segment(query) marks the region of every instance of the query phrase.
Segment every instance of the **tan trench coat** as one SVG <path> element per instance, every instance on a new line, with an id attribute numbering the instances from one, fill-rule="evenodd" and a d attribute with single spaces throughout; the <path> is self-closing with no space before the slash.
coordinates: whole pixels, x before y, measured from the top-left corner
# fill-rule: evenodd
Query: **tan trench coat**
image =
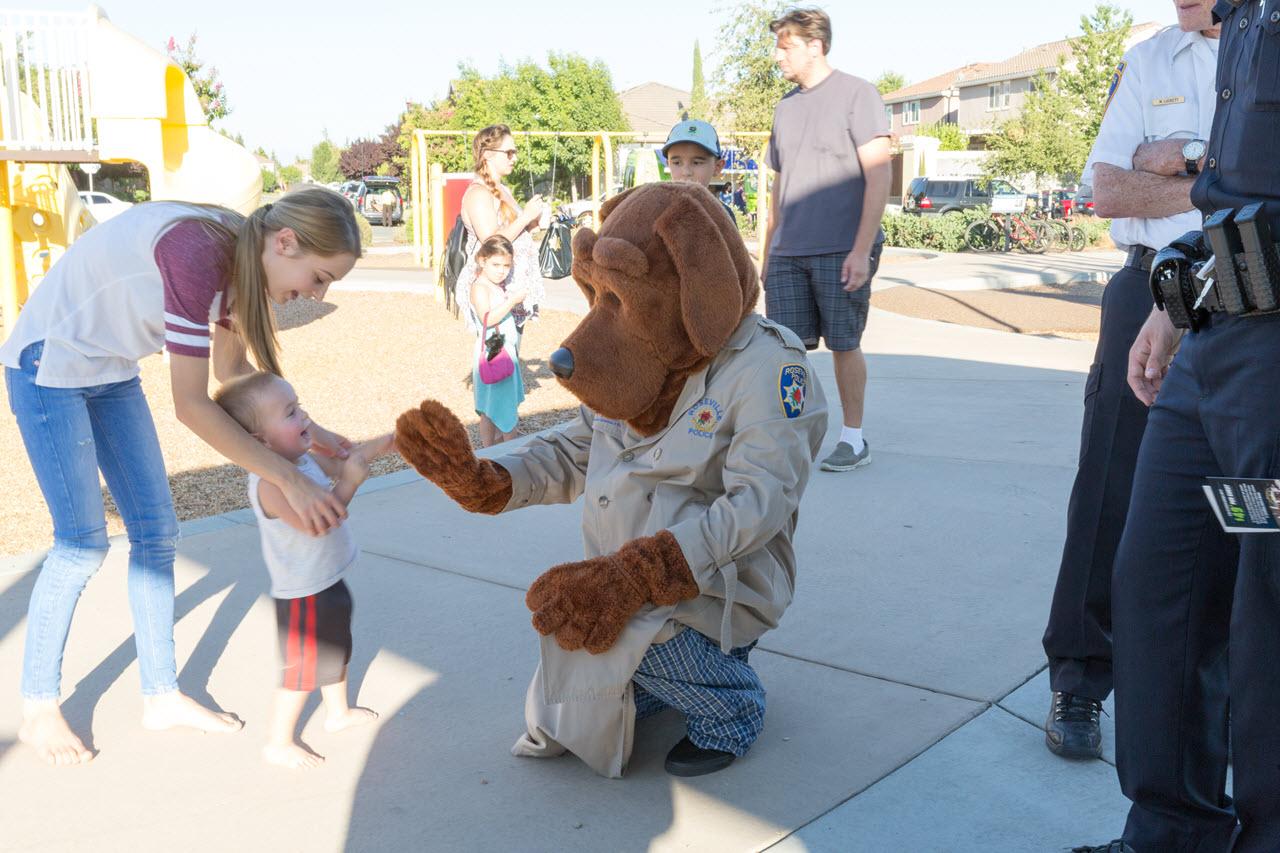
<path id="1" fill-rule="evenodd" d="M 552 637 L 541 637 L 541 661 L 526 698 L 527 731 L 512 748 L 516 755 L 550 756 L 568 749 L 603 776 L 621 776 L 631 751 L 635 712 L 631 679 L 647 649 L 689 627 L 719 641 L 723 650 L 747 645 L 775 626 L 792 599 L 796 569 L 792 540 L 803 490 L 827 428 L 827 403 L 799 340 L 788 330 L 754 313 L 745 318 L 707 369 L 689 379 L 665 430 L 647 438 L 582 406 L 578 419 L 495 460 L 511 473 L 514 493 L 506 511 L 537 504 L 568 503 L 584 495 L 583 537 L 587 558 L 611 553 L 630 540 L 668 529 L 677 538 L 702 594 L 673 607 L 646 606 L 630 621 L 617 643 L 602 655 L 561 650 Z"/>

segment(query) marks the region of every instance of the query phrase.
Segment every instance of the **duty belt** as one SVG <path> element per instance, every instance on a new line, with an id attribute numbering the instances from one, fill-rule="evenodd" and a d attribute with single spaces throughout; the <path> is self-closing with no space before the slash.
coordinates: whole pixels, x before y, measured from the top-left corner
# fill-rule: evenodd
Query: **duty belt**
<path id="1" fill-rule="evenodd" d="M 1206 220 L 1203 232 L 1189 232 L 1158 253 L 1153 261 L 1149 280 L 1156 305 L 1165 310 L 1175 327 L 1196 329 L 1207 315 L 1221 311 L 1234 316 L 1254 316 L 1280 312 L 1280 246 L 1272 240 L 1263 202 L 1236 209 L 1219 210 Z"/>
<path id="2" fill-rule="evenodd" d="M 1128 250 L 1125 267 L 1143 272 L 1147 272 L 1151 269 L 1152 263 L 1157 251 L 1144 245 L 1133 245 Z"/>

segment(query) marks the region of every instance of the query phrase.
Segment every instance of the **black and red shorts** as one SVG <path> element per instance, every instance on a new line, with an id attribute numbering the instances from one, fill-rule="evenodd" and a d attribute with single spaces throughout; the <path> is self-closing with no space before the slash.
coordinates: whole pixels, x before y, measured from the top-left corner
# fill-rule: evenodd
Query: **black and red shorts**
<path id="1" fill-rule="evenodd" d="M 300 598 L 275 600 L 283 672 L 282 685 L 284 689 L 305 692 L 339 682 L 344 678 L 353 648 L 351 630 L 353 603 L 348 587 L 341 580 L 319 593 Z"/>

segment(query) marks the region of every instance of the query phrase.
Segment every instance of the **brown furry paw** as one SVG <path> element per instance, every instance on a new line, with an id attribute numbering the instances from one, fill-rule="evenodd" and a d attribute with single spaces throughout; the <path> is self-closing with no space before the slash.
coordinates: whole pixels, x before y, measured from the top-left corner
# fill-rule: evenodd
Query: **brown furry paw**
<path id="1" fill-rule="evenodd" d="M 614 554 L 553 567 L 536 580 L 526 595 L 526 605 L 533 612 L 532 625 L 543 635 L 553 634 L 561 648 L 572 651 L 583 648 L 594 655 L 607 651 L 619 638 L 628 621 L 647 602 L 666 606 L 696 597 L 699 589 L 678 544 L 669 531 L 663 530 L 654 536 L 638 538 L 627 543 Z"/>
<path id="2" fill-rule="evenodd" d="M 435 400 L 425 400 L 418 408 L 406 411 L 397 419 L 396 446 L 402 456 L 424 477 L 437 485 L 461 506 L 469 511 L 493 514 L 501 512 L 510 501 L 512 490 L 511 477 L 504 468 L 488 460 L 477 460 L 465 428 L 451 411 Z"/>

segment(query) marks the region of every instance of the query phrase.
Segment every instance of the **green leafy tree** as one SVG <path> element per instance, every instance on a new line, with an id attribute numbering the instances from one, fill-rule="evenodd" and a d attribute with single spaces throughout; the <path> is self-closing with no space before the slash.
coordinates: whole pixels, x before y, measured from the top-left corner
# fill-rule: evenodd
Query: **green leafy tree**
<path id="1" fill-rule="evenodd" d="M 895 71 L 887 70 L 880 75 L 876 80 L 874 84 L 882 96 L 905 87 L 908 82 L 905 76 Z"/>
<path id="2" fill-rule="evenodd" d="M 207 121 L 211 124 L 216 120 L 223 118 L 231 112 L 223 85 L 219 78 L 219 74 L 216 66 L 208 66 L 196 56 L 197 35 L 193 32 L 183 47 L 171 36 L 167 43 L 167 52 L 170 58 L 180 66 L 192 84 L 202 106 Z"/>
<path id="3" fill-rule="evenodd" d="M 582 180 L 590 171 L 591 138 L 525 136 L 524 131 L 629 130 L 607 68 L 601 61 L 591 62 L 576 54 L 550 53 L 545 66 L 528 59 L 501 67 L 498 74 L 487 78 L 470 66 L 461 65 L 449 99 L 429 106 L 409 105 L 402 119 L 398 142 L 405 154 L 393 156 L 392 163 L 405 170 L 414 129 L 476 130 L 498 122 L 511 126 L 519 156 L 510 181 L 518 196 L 550 192 L 553 166 L 557 196 L 567 195 L 569 180 Z M 442 137 L 429 140 L 428 161 L 442 162 L 446 171 L 467 171 L 473 167 L 469 138 Z"/>
<path id="4" fill-rule="evenodd" d="M 750 0 L 734 7 L 721 9 L 725 19 L 716 39 L 723 52 L 715 80 L 717 103 L 717 120 L 723 123 L 728 116 L 733 116 L 734 129 L 746 131 L 767 131 L 771 128 L 774 109 L 777 103 L 793 86 L 784 79 L 774 60 L 776 38 L 768 25 L 783 14 L 788 4 L 782 0 Z"/>
<path id="5" fill-rule="evenodd" d="M 1082 35 L 1071 42 L 1073 63 L 1060 66 L 1057 82 L 1060 91 L 1078 103 L 1081 113 L 1081 126 L 1091 148 L 1100 126 L 1114 73 L 1125 52 L 1125 43 L 1133 22 L 1132 13 L 1107 3 L 1100 3 L 1091 14 L 1080 16 Z"/>
<path id="6" fill-rule="evenodd" d="M 270 193 L 276 191 L 279 186 L 279 182 L 275 173 L 267 169 L 263 168 L 261 171 L 263 192 Z"/>
<path id="7" fill-rule="evenodd" d="M 330 183 L 342 179 L 342 173 L 339 168 L 341 153 L 328 138 L 327 133 L 324 138 L 313 147 L 311 161 L 311 175 L 313 180 L 319 183 Z"/>
<path id="8" fill-rule="evenodd" d="M 707 98 L 703 69 L 703 62 L 699 42 L 695 40 L 693 59 L 691 93 L 688 117 L 694 119 L 706 119 L 710 113 Z"/>
<path id="9" fill-rule="evenodd" d="M 1079 176 L 1092 142 L 1084 138 L 1081 127 L 1084 122 L 1077 100 L 1064 94 L 1042 71 L 1037 80 L 1035 93 L 1028 98 L 1020 115 L 1004 123 L 986 141 L 991 155 L 984 165 L 986 175 L 1017 181 L 1027 174 L 1033 175 L 1038 185 Z"/>
<path id="10" fill-rule="evenodd" d="M 282 189 L 287 189 L 302 181 L 302 170 L 296 165 L 288 165 L 280 168 L 278 175 L 280 185 Z"/>
<path id="11" fill-rule="evenodd" d="M 1030 173 L 1040 183 L 1078 180 L 1097 134 L 1115 67 L 1121 59 L 1132 20 L 1131 14 L 1103 2 L 1090 14 L 1081 17 L 1082 35 L 1071 42 L 1071 62 L 1063 60 L 1053 76 L 1043 72 L 1039 74 L 1020 114 L 1001 125 L 987 140 L 987 148 L 993 153 L 983 168 L 988 176 L 1017 180 Z"/>
<path id="12" fill-rule="evenodd" d="M 940 151 L 960 151 L 967 150 L 969 145 L 969 136 L 956 124 L 948 122 L 939 122 L 923 126 L 916 130 L 916 135 L 928 136 L 939 139 L 941 142 Z"/>

